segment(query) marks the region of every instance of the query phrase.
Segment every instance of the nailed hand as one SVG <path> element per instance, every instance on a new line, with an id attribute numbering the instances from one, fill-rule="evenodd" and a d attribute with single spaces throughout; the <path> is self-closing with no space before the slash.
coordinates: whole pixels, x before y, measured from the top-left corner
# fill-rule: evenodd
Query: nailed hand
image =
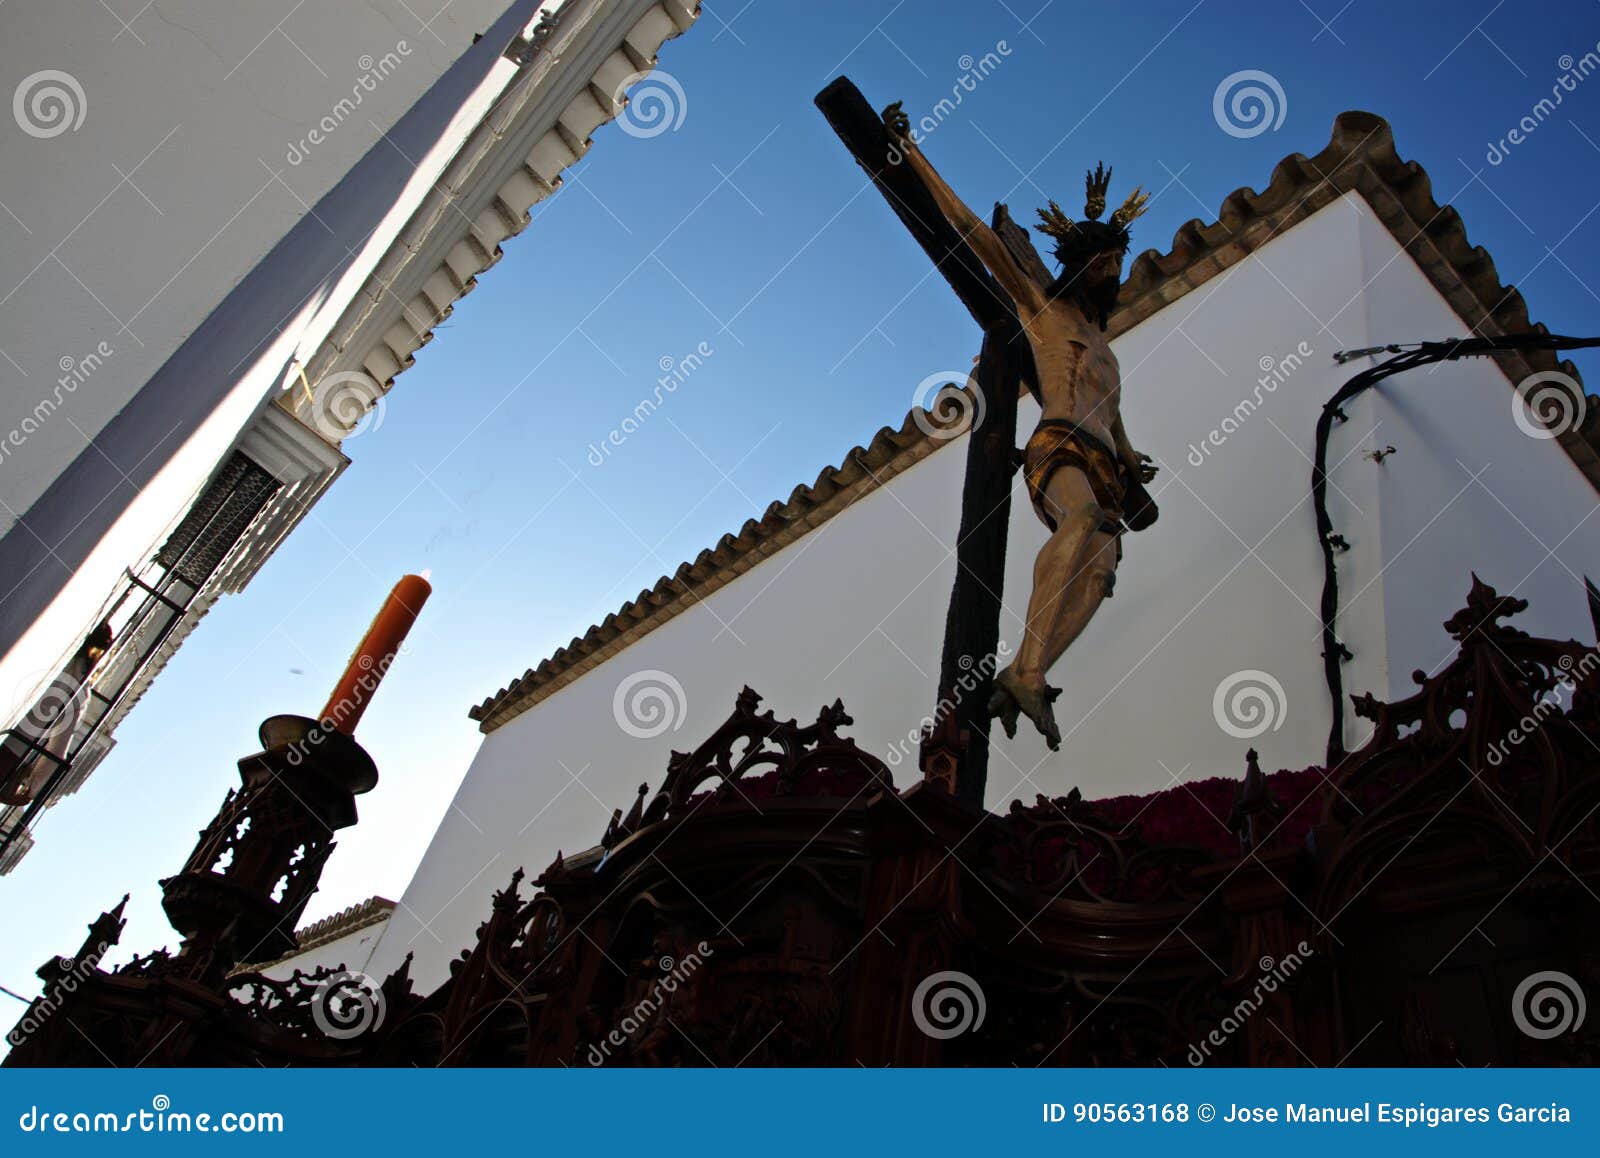
<path id="1" fill-rule="evenodd" d="M 896 101 L 886 107 L 881 114 L 883 123 L 891 138 L 896 141 L 903 143 L 910 140 L 910 123 L 908 115 L 902 109 L 903 102 Z"/>

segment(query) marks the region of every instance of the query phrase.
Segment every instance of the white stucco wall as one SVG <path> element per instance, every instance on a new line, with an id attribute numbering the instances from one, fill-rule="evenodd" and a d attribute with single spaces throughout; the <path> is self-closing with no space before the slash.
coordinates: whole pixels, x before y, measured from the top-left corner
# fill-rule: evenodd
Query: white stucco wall
<path id="1" fill-rule="evenodd" d="M 0 235 L 7 278 L 0 290 L 0 438 L 19 428 L 41 399 L 52 398 L 61 410 L 6 450 L 0 470 L 0 533 L 4 533 L 247 273 L 320 200 L 504 10 L 512 0 L 454 0 L 426 24 L 401 0 L 253 0 L 248 4 L 163 0 L 117 14 L 97 0 L 13 0 L 0 18 L 0 88 L 6 96 L 61 91 L 77 128 L 56 132 L 60 106 L 48 103 L 18 119 L 9 100 L 0 121 L 0 153 L 8 159 L 0 183 Z M 82 364 L 90 357 L 90 373 L 58 395 L 65 358 Z M 316 145 L 305 137 L 330 115 L 338 126 Z M 70 79 L 36 78 L 47 69 Z"/>
<path id="2" fill-rule="evenodd" d="M 1554 441 L 1531 438 L 1513 420 L 1513 407 L 1528 413 L 1500 370 L 1489 359 L 1469 359 L 1397 376 L 1375 390 L 1376 441 L 1397 447 L 1380 472 L 1382 553 L 1387 566 L 1382 583 L 1391 666 L 1390 693 L 1397 698 L 1416 689 L 1410 673 L 1419 667 L 1431 674 L 1455 651 L 1440 622 L 1463 603 L 1474 570 L 1490 585 L 1530 601 L 1516 625 L 1536 635 L 1593 640 L 1581 577 L 1587 574 L 1600 581 L 1600 527 L 1594 491 Z M 1376 280 L 1363 300 L 1372 342 L 1463 336 L 1469 331 L 1411 262 L 1397 261 Z M 1368 279 L 1388 260 L 1377 237 L 1362 237 Z M 1363 220 L 1363 235 L 1383 232 L 1380 224 Z"/>
<path id="3" fill-rule="evenodd" d="M 296 971 L 311 973 L 323 968 L 341 969 L 356 972 L 364 971 L 371 953 L 380 938 L 387 921 L 386 919 L 358 929 L 282 961 L 262 971 L 266 977 L 285 981 Z"/>
<path id="4" fill-rule="evenodd" d="M 1466 331 L 1358 197 L 1331 205 L 1115 342 L 1125 381 L 1124 411 L 1133 442 L 1160 460 L 1161 521 L 1129 541 L 1116 593 L 1051 677 L 1065 690 L 1057 709 L 1066 742 L 1054 755 L 1030 732 L 994 744 L 987 803 L 1080 787 L 1087 797 L 1160 790 L 1176 780 L 1240 774 L 1252 744 L 1268 769 L 1321 763 L 1330 720 L 1316 615 L 1322 575 L 1309 494 L 1314 423 L 1324 401 L 1360 367 L 1334 365 L 1333 350 Z M 912 733 L 933 702 L 965 456 L 953 443 L 487 737 L 368 965 L 380 977 L 413 950 L 418 985 L 435 985 L 488 911 L 488 898 L 520 864 L 536 875 L 555 855 L 597 844 L 613 807 L 627 807 L 641 779 L 659 786 L 671 748 L 691 749 L 720 725 L 746 682 L 780 715 L 810 720 L 821 705 L 840 696 L 857 721 L 850 733 L 909 784 L 916 776 Z M 1353 403 L 1333 442 L 1331 516 L 1353 548 L 1339 559 L 1346 600 L 1340 635 L 1356 656 L 1345 668 L 1347 691 L 1389 691 L 1390 677 L 1443 658 L 1441 621 L 1460 604 L 1470 568 L 1540 601 L 1533 628 L 1588 637 L 1580 582 L 1553 563 L 1516 584 L 1542 554 L 1531 540 L 1557 544 L 1574 571 L 1600 547 L 1600 520 L 1577 525 L 1596 497 L 1556 443 L 1523 436 L 1511 422 L 1510 385 L 1489 363 L 1449 368 L 1421 387 L 1416 376 Z M 612 701 L 621 680 L 650 668 L 671 674 L 687 700 L 675 731 L 638 740 L 617 726 Z M 1252 739 L 1228 734 L 1213 716 L 1218 683 L 1247 668 L 1268 672 L 1284 689 L 1270 729 Z M 1015 647 L 1034 553 L 1045 535 L 1019 491 L 1013 510 L 1003 637 Z M 1209 449 L 1201 447 L 1288 353 L 1312 351 Z M 1456 457 L 1474 469 L 1492 459 L 1492 485 L 1528 531 L 1481 489 L 1453 495 L 1464 479 Z M 1379 465 L 1364 452 L 1392 442 L 1398 452 Z M 1448 389 L 1449 403 L 1421 409 Z"/>

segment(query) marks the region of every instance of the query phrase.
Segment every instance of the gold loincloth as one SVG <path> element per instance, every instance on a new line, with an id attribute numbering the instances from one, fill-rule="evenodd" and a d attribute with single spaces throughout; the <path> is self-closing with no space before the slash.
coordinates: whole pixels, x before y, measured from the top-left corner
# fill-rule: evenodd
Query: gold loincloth
<path id="1" fill-rule="evenodd" d="M 1104 515 L 1100 531 L 1119 536 L 1123 529 L 1123 502 L 1127 491 L 1126 476 L 1116 455 L 1098 439 L 1075 423 L 1066 420 L 1043 419 L 1029 439 L 1024 452 L 1024 475 L 1030 497 L 1040 517 L 1053 532 L 1057 528 L 1046 499 L 1046 487 L 1056 471 L 1070 466 L 1084 474 Z"/>

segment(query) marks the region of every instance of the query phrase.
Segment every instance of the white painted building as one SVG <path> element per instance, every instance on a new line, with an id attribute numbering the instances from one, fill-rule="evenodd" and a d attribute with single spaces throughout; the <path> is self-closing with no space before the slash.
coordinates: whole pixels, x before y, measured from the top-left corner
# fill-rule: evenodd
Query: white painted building
<path id="1" fill-rule="evenodd" d="M 323 969 L 342 970 L 346 962 L 367 960 L 395 907 L 395 902 L 376 896 L 297 930 L 300 948 L 293 957 L 261 969 L 264 975 L 285 981 L 297 970 L 309 973 Z M 258 967 L 245 963 L 238 971 L 250 971 Z"/>
<path id="2" fill-rule="evenodd" d="M 11 117 L 0 117 L 3 266 L 14 284 L 0 292 L 0 568 L 0 710 L 12 759 L 37 762 L 33 801 L 0 810 L 0 873 L 26 852 L 45 805 L 78 787 L 110 747 L 114 727 L 218 596 L 241 589 L 348 462 L 339 445 L 513 236 L 645 73 L 663 41 L 688 29 L 698 13 L 694 0 L 456 0 L 426 22 L 401 0 L 265 0 L 245 6 L 157 0 L 126 22 L 95 0 L 17 0 L 0 12 L 0 77 L 13 97 Z M 103 622 L 114 638 L 82 689 L 59 676 Z M 61 726 L 40 735 L 38 704 L 64 696 L 74 704 Z"/>
<path id="3" fill-rule="evenodd" d="M 1437 206 L 1421 168 L 1397 158 L 1387 124 L 1368 114 L 1347 113 L 1319 156 L 1286 158 L 1265 190 L 1230 195 L 1216 224 L 1184 226 L 1169 252 L 1145 254 L 1132 267 L 1112 329 L 1125 383 L 1124 410 L 1134 444 L 1159 460 L 1160 522 L 1128 540 L 1115 595 L 1052 674 L 1065 743 L 1053 754 L 1026 727 L 1014 741 L 995 733 L 987 804 L 1080 788 L 1088 798 L 1159 791 L 1179 781 L 1242 774 L 1246 748 L 1258 747 L 1267 770 L 1321 764 L 1332 717 L 1320 659 L 1318 604 L 1323 566 L 1309 497 L 1314 425 L 1323 405 L 1368 359 L 1336 365 L 1335 350 L 1529 328 L 1525 307 L 1450 211 Z M 412 977 L 424 990 L 442 980 L 516 866 L 535 875 L 556 856 L 597 845 L 614 807 L 627 807 L 642 779 L 659 786 L 671 750 L 696 747 L 729 715 L 741 686 L 751 684 L 779 716 L 807 720 L 837 696 L 856 719 L 848 734 L 894 766 L 898 784 L 916 780 L 916 730 L 933 705 L 964 465 L 961 439 L 932 438 L 912 420 L 872 440 L 473 710 L 487 735 L 434 839 L 368 959 L 353 945 L 345 965 L 383 977 L 413 952 Z M 1600 565 L 1595 450 L 1577 430 L 1548 439 L 1513 387 L 1556 361 L 1513 357 L 1446 364 L 1394 379 L 1352 403 L 1331 442 L 1331 515 L 1351 549 L 1339 556 L 1346 691 L 1405 697 L 1413 669 L 1436 670 L 1454 651 L 1440 623 L 1463 603 L 1471 572 L 1532 602 L 1520 625 L 1534 633 L 1591 638 L 1581 574 Z M 1016 648 L 1034 553 L 1045 536 L 1016 484 L 1002 636 Z M 1214 693 L 1243 674 L 1266 693 L 1263 722 L 1216 708 Z M 621 727 L 628 694 L 664 688 L 665 725 Z M 1038 409 L 1025 400 L 1020 423 L 1029 429 Z M 1346 741 L 1360 743 L 1360 721 L 1350 721 Z"/>

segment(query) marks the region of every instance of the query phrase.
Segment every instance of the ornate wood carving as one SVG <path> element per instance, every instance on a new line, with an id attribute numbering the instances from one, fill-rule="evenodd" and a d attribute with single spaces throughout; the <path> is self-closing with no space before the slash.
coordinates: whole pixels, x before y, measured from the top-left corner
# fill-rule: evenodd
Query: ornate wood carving
<path id="1" fill-rule="evenodd" d="M 887 768 L 840 733 L 851 720 L 837 702 L 807 726 L 779 720 L 746 688 L 726 723 L 691 753 L 673 754 L 660 790 L 618 809 L 601 848 L 554 861 L 530 886 L 515 872 L 441 987 L 420 996 L 403 967 L 380 989 L 387 1016 L 373 1032 L 336 1040 L 319 1029 L 316 1004 L 337 970 L 272 980 L 255 971 L 212 980 L 214 962 L 158 953 L 107 972 L 97 959 L 121 932 L 120 908 L 96 921 L 80 954 L 39 970 L 53 1002 L 35 1002 L 9 1064 L 623 1065 L 888 1064 L 1577 1064 L 1600 1055 L 1593 1027 L 1545 1042 L 1518 1032 L 1510 1015 L 1511 989 L 1536 971 L 1559 970 L 1594 995 L 1600 986 L 1589 891 L 1600 887 L 1599 654 L 1580 643 L 1535 639 L 1505 622 L 1525 606 L 1475 580 L 1464 609 L 1446 622 L 1458 655 L 1393 705 L 1358 696 L 1356 710 L 1375 724 L 1372 739 L 1334 768 L 1265 774 L 1250 752 L 1243 781 L 1199 781 L 1149 798 L 1086 802 L 1078 792 L 985 814 L 928 780 L 894 793 Z M 920 1004 L 942 978 L 968 988 L 971 1022 L 948 1034 Z M 185 871 L 206 871 L 239 840 L 240 806 L 230 797 Z"/>

